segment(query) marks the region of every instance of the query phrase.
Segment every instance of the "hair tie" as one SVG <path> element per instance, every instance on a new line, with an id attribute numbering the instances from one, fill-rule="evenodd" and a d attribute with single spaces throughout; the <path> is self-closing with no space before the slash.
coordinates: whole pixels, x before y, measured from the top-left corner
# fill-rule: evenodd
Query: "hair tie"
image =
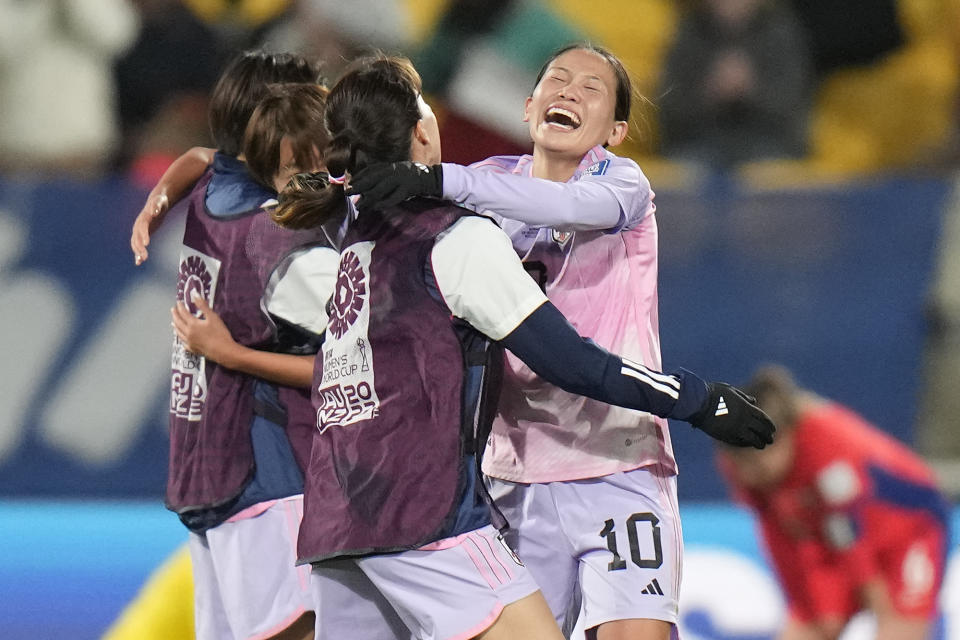
<path id="1" fill-rule="evenodd" d="M 346 174 L 345 174 L 338 177 L 330 176 L 328 179 L 329 184 L 344 185 L 346 181 Z"/>

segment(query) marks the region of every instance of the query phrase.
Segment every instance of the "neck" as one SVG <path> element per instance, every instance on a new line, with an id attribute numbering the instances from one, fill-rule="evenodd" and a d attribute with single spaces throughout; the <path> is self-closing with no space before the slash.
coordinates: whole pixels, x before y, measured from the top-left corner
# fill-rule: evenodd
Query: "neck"
<path id="1" fill-rule="evenodd" d="M 533 159 L 532 176 L 558 182 L 566 182 L 573 176 L 583 157 L 572 158 L 568 156 L 559 156 L 535 147 L 533 153 Z"/>

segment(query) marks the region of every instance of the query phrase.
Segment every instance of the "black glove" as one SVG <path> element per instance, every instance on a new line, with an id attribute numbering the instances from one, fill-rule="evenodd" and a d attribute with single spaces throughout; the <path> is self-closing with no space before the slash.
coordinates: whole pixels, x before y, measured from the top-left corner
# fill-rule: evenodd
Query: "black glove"
<path id="1" fill-rule="evenodd" d="M 747 395 L 739 389 L 724 383 L 712 382 L 707 384 L 709 396 L 705 406 L 686 420 L 712 437 L 729 445 L 744 447 L 751 446 L 760 449 L 773 442 L 773 435 L 776 427 L 767 415 L 757 406 L 755 398 Z"/>
<path id="2" fill-rule="evenodd" d="M 403 162 L 371 164 L 351 176 L 347 193 L 361 196 L 356 204 L 358 209 L 383 209 L 397 204 L 411 197 L 420 196 L 442 198 L 442 170 L 439 164 L 428 166 L 410 161 Z"/>

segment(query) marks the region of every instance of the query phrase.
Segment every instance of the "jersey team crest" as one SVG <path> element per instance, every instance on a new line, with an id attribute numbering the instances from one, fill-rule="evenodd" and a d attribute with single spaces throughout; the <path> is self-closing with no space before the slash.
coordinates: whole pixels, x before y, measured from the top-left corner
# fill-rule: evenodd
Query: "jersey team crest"
<path id="1" fill-rule="evenodd" d="M 567 231 L 560 231 L 553 228 L 551 236 L 554 242 L 563 247 L 568 243 L 573 236 L 575 232 Z"/>
<path id="2" fill-rule="evenodd" d="M 321 433 L 332 427 L 341 427 L 374 417 L 379 413 L 380 401 L 376 393 L 373 365 L 373 354 L 369 338 L 369 275 L 373 242 L 362 242 L 354 245 L 342 256 L 333 300 L 330 309 L 327 340 L 324 345 L 323 364 L 323 376 L 318 390 L 317 426 Z"/>
<path id="3" fill-rule="evenodd" d="M 179 418 L 194 422 L 201 420 L 203 408 L 207 395 L 207 381 L 205 375 L 205 358 L 189 351 L 175 334 L 172 355 L 171 397 L 170 412 Z M 212 308 L 217 280 L 221 265 L 220 261 L 188 247 L 183 247 L 180 257 L 177 290 L 178 301 L 183 303 L 191 314 L 198 315 L 198 310 L 193 298 L 202 297 Z"/>

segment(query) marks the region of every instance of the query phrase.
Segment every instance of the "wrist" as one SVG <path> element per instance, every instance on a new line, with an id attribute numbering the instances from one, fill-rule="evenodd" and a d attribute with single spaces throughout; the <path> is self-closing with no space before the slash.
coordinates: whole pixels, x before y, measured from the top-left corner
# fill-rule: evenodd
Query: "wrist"
<path id="1" fill-rule="evenodd" d="M 225 344 L 219 349 L 214 349 L 210 352 L 208 357 L 216 362 L 225 368 L 235 370 L 243 370 L 244 349 L 238 343 L 231 341 Z"/>
<path id="2" fill-rule="evenodd" d="M 680 382 L 680 388 L 677 400 L 668 417 L 674 419 L 695 423 L 700 415 L 709 408 L 710 390 L 706 382 L 691 371 L 682 368 L 673 374 Z"/>
<path id="3" fill-rule="evenodd" d="M 159 188 L 158 184 L 158 188 L 150 194 L 149 199 L 152 202 L 154 210 L 154 215 L 159 215 L 164 213 L 167 211 L 169 204 L 169 197 L 166 187 Z"/>
<path id="4" fill-rule="evenodd" d="M 443 175 L 442 164 L 437 163 L 429 167 L 430 173 L 430 195 L 439 198 L 443 198 Z"/>

